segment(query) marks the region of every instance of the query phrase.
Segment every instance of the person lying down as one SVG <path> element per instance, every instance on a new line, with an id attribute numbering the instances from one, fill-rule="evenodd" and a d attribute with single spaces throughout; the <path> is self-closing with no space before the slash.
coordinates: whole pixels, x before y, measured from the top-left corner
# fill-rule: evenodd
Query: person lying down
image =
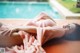
<path id="1" fill-rule="evenodd" d="M 22 37 L 23 41 L 23 44 L 25 44 L 19 47 L 17 46 L 12 47 L 12 49 L 7 48 L 8 53 L 10 52 L 21 53 L 19 52 L 24 53 L 45 53 L 45 52 L 42 48 L 41 46 L 46 42 L 51 39 L 58 37 L 62 37 L 65 33 L 69 31 L 70 28 L 71 29 L 73 30 L 70 30 L 70 32 L 74 31 L 75 25 L 76 24 L 71 24 L 71 26 L 69 27 L 64 27 L 66 26 L 62 27 L 64 26 L 61 27 L 56 25 L 56 22 L 51 18 L 47 15 L 43 13 L 41 13 L 39 17 L 38 16 L 36 20 L 35 18 L 32 22 L 32 20 L 27 22 L 26 25 L 22 26 L 15 27 L 13 28 L 8 29 L 11 30 L 11 34 L 8 34 L 12 36 L 10 37 L 15 36 L 17 35 L 18 37 L 19 35 Z M 26 49 L 29 48 L 31 49 Z"/>

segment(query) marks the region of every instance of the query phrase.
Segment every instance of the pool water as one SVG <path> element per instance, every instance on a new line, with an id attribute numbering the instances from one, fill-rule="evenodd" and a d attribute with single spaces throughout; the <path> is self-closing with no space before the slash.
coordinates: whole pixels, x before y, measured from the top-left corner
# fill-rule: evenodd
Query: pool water
<path id="1" fill-rule="evenodd" d="M 53 10 L 51 7 L 48 3 L 38 3 L 24 2 L 0 2 L 0 19 L 31 19 L 36 17 L 39 13 L 44 12 L 48 14 L 50 16 L 56 19 L 61 19 L 61 17 L 58 12 L 55 8 Z"/>

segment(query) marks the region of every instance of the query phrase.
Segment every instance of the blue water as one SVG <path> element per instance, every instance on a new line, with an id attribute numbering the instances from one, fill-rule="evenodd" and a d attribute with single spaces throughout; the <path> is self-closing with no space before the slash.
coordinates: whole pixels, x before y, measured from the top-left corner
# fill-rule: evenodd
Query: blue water
<path id="1" fill-rule="evenodd" d="M 56 9 L 52 9 L 50 5 L 47 3 L 32 3 L 28 2 L 30 3 L 26 2 L 21 2 L 23 3 L 19 2 L 0 2 L 0 19 L 32 19 L 36 17 L 39 13 L 44 12 L 48 14 L 50 16 L 56 19 L 61 19 L 61 17 Z"/>

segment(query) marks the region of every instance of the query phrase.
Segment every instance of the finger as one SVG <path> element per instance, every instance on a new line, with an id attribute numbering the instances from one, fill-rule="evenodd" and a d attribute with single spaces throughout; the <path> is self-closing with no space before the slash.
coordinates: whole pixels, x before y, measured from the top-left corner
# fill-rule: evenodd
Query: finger
<path id="1" fill-rule="evenodd" d="M 1 34 L 1 35 L 6 36 L 9 31 L 10 30 L 4 30 Z"/>
<path id="2" fill-rule="evenodd" d="M 33 44 L 31 44 L 35 46 L 35 51 L 36 49 L 35 53 L 39 53 L 39 47 L 37 46 L 41 45 L 37 43 L 40 43 L 35 39 Z"/>
<path id="3" fill-rule="evenodd" d="M 7 47 L 5 49 L 5 53 L 16 53 L 16 51 L 11 48 Z"/>
<path id="4" fill-rule="evenodd" d="M 18 50 L 18 47 L 16 46 L 13 47 L 14 50 Z"/>
<path id="5" fill-rule="evenodd" d="M 38 27 L 37 30 L 37 39 L 40 45 L 42 45 L 44 36 L 45 30 L 41 29 L 43 28 Z"/>
<path id="6" fill-rule="evenodd" d="M 35 52 L 40 53 L 46 53 L 44 49 L 40 46 L 38 46 L 36 47 L 37 51 Z"/>
<path id="7" fill-rule="evenodd" d="M 26 32 L 22 31 L 20 31 L 18 32 L 20 36 L 24 39 L 25 38 L 26 38 L 28 42 L 29 39 L 28 39 L 30 36 L 30 34 Z"/>
<path id="8" fill-rule="evenodd" d="M 34 45 L 36 47 L 38 44 L 37 42 L 39 41 L 35 39 L 33 43 L 31 44 Z M 41 44 L 39 44 L 39 45 L 40 45 Z"/>
<path id="9" fill-rule="evenodd" d="M 35 39 L 34 36 L 31 35 L 29 41 L 29 46 L 33 44 L 31 43 L 33 43 Z"/>
<path id="10" fill-rule="evenodd" d="M 41 28 L 37 28 L 37 39 L 41 45 L 42 39 L 42 29 Z"/>
<path id="11" fill-rule="evenodd" d="M 41 46 L 37 40 L 35 41 L 37 41 L 35 46 L 36 48 L 36 53 L 47 53 L 45 51 Z"/>
<path id="12" fill-rule="evenodd" d="M 22 51 L 24 48 L 22 44 L 20 48 L 21 48 Z"/>
<path id="13" fill-rule="evenodd" d="M 25 38 L 24 33 L 24 31 L 19 31 L 18 33 L 21 37 L 23 40 Z"/>
<path id="14" fill-rule="evenodd" d="M 46 53 L 44 49 L 40 46 L 39 47 L 41 52 Z"/>
<path id="15" fill-rule="evenodd" d="M 5 48 L 7 52 L 8 51 L 12 49 L 8 47 L 7 47 Z"/>
<path id="16" fill-rule="evenodd" d="M 17 46 L 13 47 L 13 48 L 15 52 L 16 53 L 24 53 L 24 50 L 19 50 L 21 49 L 17 47 L 19 46 Z"/>
<path id="17" fill-rule="evenodd" d="M 15 32 L 10 35 L 12 36 L 20 36 L 19 33 Z"/>
<path id="18" fill-rule="evenodd" d="M 24 47 L 25 50 L 27 50 L 29 46 L 29 41 L 30 35 L 26 33 L 24 36 L 25 36 L 25 39 L 23 39 Z"/>
<path id="19" fill-rule="evenodd" d="M 34 46 L 32 44 L 26 51 L 25 53 L 34 53 L 36 51 Z"/>
<path id="20" fill-rule="evenodd" d="M 35 46 L 32 45 L 31 47 L 32 53 L 35 53 L 36 51 L 36 50 Z"/>
<path id="21" fill-rule="evenodd" d="M 37 45 L 36 49 L 36 53 L 39 53 L 39 47 Z"/>

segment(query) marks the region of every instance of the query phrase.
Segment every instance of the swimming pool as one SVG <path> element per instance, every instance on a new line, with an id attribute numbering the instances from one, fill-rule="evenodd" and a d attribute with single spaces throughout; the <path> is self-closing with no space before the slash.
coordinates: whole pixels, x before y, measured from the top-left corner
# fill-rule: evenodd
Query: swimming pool
<path id="1" fill-rule="evenodd" d="M 0 19 L 31 19 L 37 16 L 39 13 L 44 12 L 48 14 L 50 16 L 56 19 L 61 19 L 61 17 L 58 12 L 55 8 L 53 10 L 51 7 L 48 3 L 41 3 L 35 2 L 37 3 L 27 2 L 0 2 Z"/>

